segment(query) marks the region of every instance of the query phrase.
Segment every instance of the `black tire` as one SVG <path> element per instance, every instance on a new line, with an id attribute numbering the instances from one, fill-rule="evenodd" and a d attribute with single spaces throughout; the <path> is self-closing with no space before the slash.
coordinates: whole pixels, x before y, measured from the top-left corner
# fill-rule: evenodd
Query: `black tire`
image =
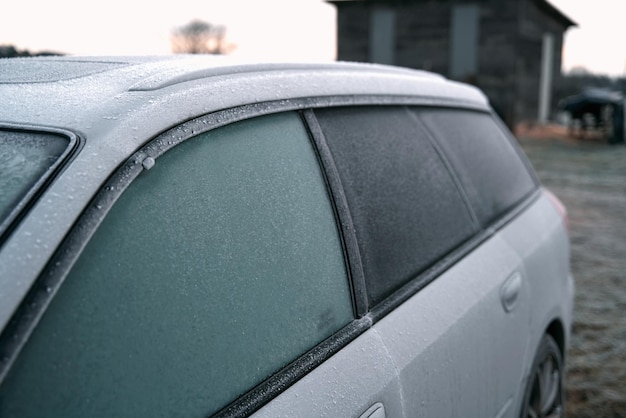
<path id="1" fill-rule="evenodd" d="M 555 341 L 551 336 L 546 334 L 539 344 L 527 382 L 520 418 L 562 418 L 564 414 L 564 375 L 562 355 L 558 346 Z"/>

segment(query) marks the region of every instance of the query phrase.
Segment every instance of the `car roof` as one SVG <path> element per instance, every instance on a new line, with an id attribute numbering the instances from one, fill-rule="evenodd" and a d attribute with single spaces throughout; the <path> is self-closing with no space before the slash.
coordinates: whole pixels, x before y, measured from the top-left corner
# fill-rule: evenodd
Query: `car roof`
<path id="1" fill-rule="evenodd" d="M 201 83 L 207 88 L 214 87 L 216 95 L 204 98 L 207 113 L 225 107 L 270 100 L 317 96 L 358 95 L 401 95 L 429 98 L 455 102 L 465 102 L 484 107 L 488 105 L 485 96 L 475 88 L 450 81 L 438 75 L 424 71 L 374 64 L 340 62 L 332 63 L 250 63 L 224 56 L 202 55 L 169 55 L 148 57 L 41 57 L 0 59 L 0 95 L 12 98 L 10 105 L 0 105 L 0 122 L 49 124 L 80 128 L 72 123 L 91 118 L 119 116 L 120 111 L 126 111 L 133 104 L 124 101 L 122 97 L 164 97 L 173 92 L 192 89 Z"/>
<path id="2" fill-rule="evenodd" d="M 304 71 L 309 70 L 313 71 L 339 69 L 357 71 L 374 71 L 392 73 L 418 74 L 433 79 L 442 79 L 443 77 L 429 72 L 398 67 L 365 63 L 335 62 L 331 63 L 275 62 L 254 62 L 236 59 L 220 55 L 186 55 L 145 56 L 92 56 L 57 56 L 14 58 L 0 61 L 4 71 L 0 74 L 0 84 L 53 82 L 86 76 L 95 73 L 111 71 L 124 67 L 135 66 L 141 77 L 148 78 L 159 73 L 164 85 L 146 85 L 137 89 L 154 89 L 192 79 L 210 77 L 227 73 L 235 73 L 300 70 Z M 123 85 L 128 76 L 118 72 L 114 79 Z M 185 75 L 185 80 L 175 77 Z"/>

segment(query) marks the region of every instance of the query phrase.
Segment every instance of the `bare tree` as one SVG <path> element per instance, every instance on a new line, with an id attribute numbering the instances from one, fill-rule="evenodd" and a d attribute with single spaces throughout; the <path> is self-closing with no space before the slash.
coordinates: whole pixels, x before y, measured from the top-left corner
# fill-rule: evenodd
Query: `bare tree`
<path id="1" fill-rule="evenodd" d="M 207 22 L 200 20 L 193 20 L 187 24 L 173 30 L 171 36 L 172 52 L 177 53 L 202 54 L 224 54 L 228 52 L 229 48 L 225 41 L 225 26 L 213 25 Z"/>
<path id="2" fill-rule="evenodd" d="M 0 44 L 0 58 L 26 57 L 35 56 L 56 56 L 65 55 L 62 53 L 51 51 L 46 51 L 32 52 L 26 49 L 21 50 L 17 48 L 13 45 L 6 45 Z"/>

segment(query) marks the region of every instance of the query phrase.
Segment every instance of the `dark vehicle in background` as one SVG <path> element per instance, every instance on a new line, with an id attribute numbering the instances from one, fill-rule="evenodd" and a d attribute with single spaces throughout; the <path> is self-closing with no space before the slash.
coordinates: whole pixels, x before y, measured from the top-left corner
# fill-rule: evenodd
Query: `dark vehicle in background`
<path id="1" fill-rule="evenodd" d="M 567 97 L 559 102 L 559 110 L 568 114 L 569 124 L 571 129 L 583 132 L 591 130 L 601 130 L 609 143 L 624 143 L 626 136 L 626 128 L 624 124 L 626 108 L 626 100 L 621 92 L 602 89 L 588 89 L 578 94 Z"/>

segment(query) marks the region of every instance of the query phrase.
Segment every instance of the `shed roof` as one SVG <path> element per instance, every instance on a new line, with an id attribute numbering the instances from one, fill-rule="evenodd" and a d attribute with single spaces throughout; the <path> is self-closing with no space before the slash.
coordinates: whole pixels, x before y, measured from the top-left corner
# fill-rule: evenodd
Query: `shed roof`
<path id="1" fill-rule="evenodd" d="M 533 2 L 543 13 L 552 18 L 561 24 L 566 28 L 570 26 L 577 26 L 577 24 L 567 16 L 546 0 L 528 0 Z M 333 4 L 364 3 L 380 4 L 391 5 L 397 5 L 415 3 L 422 3 L 431 2 L 434 0 L 325 0 L 329 3 Z"/>
<path id="2" fill-rule="evenodd" d="M 566 28 L 570 26 L 577 26 L 577 24 L 567 16 L 546 0 L 532 0 L 538 8 L 542 11 L 547 15 L 551 17 L 560 23 Z"/>

